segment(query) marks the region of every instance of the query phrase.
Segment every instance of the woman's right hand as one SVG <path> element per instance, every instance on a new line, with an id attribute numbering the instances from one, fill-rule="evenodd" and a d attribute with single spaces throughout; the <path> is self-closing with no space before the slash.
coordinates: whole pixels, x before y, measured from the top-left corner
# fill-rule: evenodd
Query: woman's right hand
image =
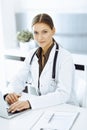
<path id="1" fill-rule="evenodd" d="M 18 101 L 18 100 L 21 95 L 22 94 L 11 93 L 7 93 L 9 94 L 5 97 L 5 101 L 7 101 L 7 103 L 11 105 L 12 104 L 17 101 Z"/>

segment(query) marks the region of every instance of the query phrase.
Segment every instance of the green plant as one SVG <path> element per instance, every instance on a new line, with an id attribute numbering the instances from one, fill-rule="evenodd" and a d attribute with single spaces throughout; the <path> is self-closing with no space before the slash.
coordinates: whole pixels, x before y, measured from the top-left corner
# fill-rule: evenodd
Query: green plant
<path id="1" fill-rule="evenodd" d="M 31 32 L 28 30 L 23 30 L 17 33 L 17 40 L 20 42 L 24 42 L 22 43 L 28 42 L 32 39 L 34 39 L 33 36 L 32 32 Z"/>

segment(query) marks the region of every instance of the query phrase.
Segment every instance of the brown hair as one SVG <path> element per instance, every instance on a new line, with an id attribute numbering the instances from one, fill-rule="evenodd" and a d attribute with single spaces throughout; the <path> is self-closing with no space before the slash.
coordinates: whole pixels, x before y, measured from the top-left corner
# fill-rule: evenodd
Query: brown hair
<path id="1" fill-rule="evenodd" d="M 32 21 L 32 28 L 34 24 L 35 25 L 37 23 L 44 23 L 48 25 L 52 30 L 54 26 L 54 24 L 52 19 L 48 14 L 42 13 L 44 14 L 39 14 L 34 17 Z"/>

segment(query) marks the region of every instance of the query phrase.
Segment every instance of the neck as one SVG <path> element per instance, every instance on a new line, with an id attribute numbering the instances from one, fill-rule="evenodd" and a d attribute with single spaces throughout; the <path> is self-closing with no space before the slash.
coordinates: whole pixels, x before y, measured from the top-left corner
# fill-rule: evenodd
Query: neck
<path id="1" fill-rule="evenodd" d="M 42 53 L 45 54 L 50 46 L 52 45 L 53 41 L 53 39 L 50 44 L 49 44 L 43 48 L 42 49 Z"/>

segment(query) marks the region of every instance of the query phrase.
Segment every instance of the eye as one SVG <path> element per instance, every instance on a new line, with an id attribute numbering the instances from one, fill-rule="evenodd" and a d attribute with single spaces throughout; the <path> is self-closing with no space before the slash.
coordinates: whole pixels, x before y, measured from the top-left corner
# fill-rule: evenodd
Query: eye
<path id="1" fill-rule="evenodd" d="M 47 33 L 46 29 L 45 31 L 44 29 L 43 33 Z"/>
<path id="2" fill-rule="evenodd" d="M 38 32 L 36 31 L 34 31 L 34 34 L 38 34 Z"/>

